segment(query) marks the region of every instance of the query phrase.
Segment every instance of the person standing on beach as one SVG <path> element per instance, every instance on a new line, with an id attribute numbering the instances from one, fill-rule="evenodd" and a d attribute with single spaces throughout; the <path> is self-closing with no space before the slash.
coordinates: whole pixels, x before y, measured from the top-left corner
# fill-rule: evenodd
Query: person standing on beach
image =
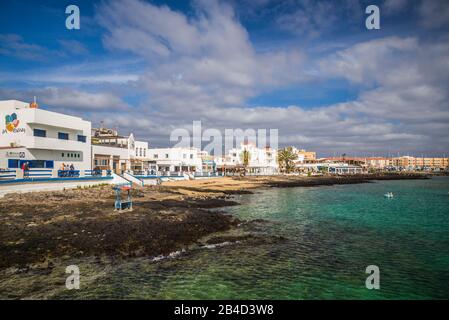
<path id="1" fill-rule="evenodd" d="M 25 178 L 26 163 L 25 161 L 22 165 L 23 178 Z"/>
<path id="2" fill-rule="evenodd" d="M 62 162 L 60 169 L 59 176 L 62 177 L 64 176 L 65 166 L 64 162 L 63 164 Z"/>
<path id="3" fill-rule="evenodd" d="M 27 161 L 24 165 L 24 177 L 27 177 L 28 178 L 29 167 L 29 163 Z"/>
<path id="4" fill-rule="evenodd" d="M 70 176 L 74 176 L 74 167 L 73 163 L 72 163 L 69 168 L 70 169 L 69 174 Z"/>

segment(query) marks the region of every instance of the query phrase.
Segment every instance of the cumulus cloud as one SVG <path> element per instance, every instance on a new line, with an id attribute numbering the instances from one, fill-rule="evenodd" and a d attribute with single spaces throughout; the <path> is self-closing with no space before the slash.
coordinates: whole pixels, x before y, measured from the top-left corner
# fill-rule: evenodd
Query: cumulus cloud
<path id="1" fill-rule="evenodd" d="M 14 82 L 44 86 L 59 86 L 57 85 L 77 87 L 87 86 L 91 89 L 93 85 L 118 85 L 129 84 L 138 80 L 142 62 L 138 59 L 121 58 L 123 59 L 110 59 L 106 60 L 98 59 L 93 59 L 89 61 L 65 64 L 56 68 L 52 67 L 41 67 L 20 72 L 0 72 L 0 83 L 5 84 L 12 81 Z"/>
<path id="2" fill-rule="evenodd" d="M 434 0 L 430 1 L 422 1 L 418 8 L 418 12 L 420 16 L 421 20 L 421 24 L 425 27 L 430 29 L 434 29 L 444 27 L 449 25 L 449 2 L 445 0 Z"/>
<path id="3" fill-rule="evenodd" d="M 48 49 L 42 46 L 35 44 L 26 43 L 22 37 L 22 36 L 15 34 L 0 34 L 0 55 L 5 55 L 27 60 L 42 61 L 46 59 L 52 52 Z"/>
<path id="4" fill-rule="evenodd" d="M 294 2 L 285 2 L 278 10 L 282 12 L 276 19 L 276 24 L 282 29 L 297 35 L 314 38 L 339 28 L 342 24 L 349 25 L 359 21 L 362 15 L 363 11 L 361 6 L 359 0 L 328 1 L 326 0 L 321 1 L 305 0 L 306 1 Z"/>
<path id="5" fill-rule="evenodd" d="M 60 59 L 62 58 L 66 58 L 72 55 L 86 55 L 89 51 L 80 41 L 63 39 L 58 41 L 60 48 L 54 50 L 38 44 L 26 42 L 22 36 L 17 34 L 0 34 L 0 55 L 3 55 L 20 59 L 40 62 L 44 62 L 56 58 Z"/>
<path id="6" fill-rule="evenodd" d="M 89 51 L 84 44 L 76 40 L 61 39 L 57 42 L 59 42 L 63 49 L 67 52 L 71 54 L 78 55 L 85 55 L 89 53 Z"/>
<path id="7" fill-rule="evenodd" d="M 383 8 L 387 14 L 395 14 L 403 10 L 407 7 L 408 3 L 408 1 L 406 0 L 385 0 L 383 6 Z"/>
<path id="8" fill-rule="evenodd" d="M 108 48 L 128 51 L 148 59 L 149 69 L 142 77 L 141 85 L 151 92 L 151 103 L 160 108 L 166 108 L 174 111 L 186 106 L 186 102 L 195 108 L 204 108 L 214 105 L 223 106 L 241 104 L 248 98 L 254 95 L 264 87 L 274 87 L 300 80 L 303 55 L 299 50 L 282 50 L 266 53 L 257 53 L 250 41 L 248 33 L 237 19 L 232 8 L 227 4 L 214 1 L 196 1 L 195 6 L 196 12 L 194 16 L 188 17 L 165 6 L 157 6 L 137 0 L 127 0 L 107 4 L 99 9 L 98 16 L 100 22 L 107 31 L 103 41 Z"/>
<path id="9" fill-rule="evenodd" d="M 447 138 L 437 133 L 448 128 L 447 89 L 440 83 L 449 83 L 446 72 L 446 47 L 439 42 L 432 43 L 432 49 L 415 37 L 388 37 L 358 42 L 318 59 L 311 59 L 296 47 L 286 50 L 271 50 L 261 53 L 254 48 L 247 31 L 237 19 L 231 6 L 222 3 L 199 1 L 195 2 L 195 14 L 189 17 L 166 6 L 158 6 L 135 0 L 107 4 L 99 9 L 98 15 L 106 33 L 104 40 L 106 46 L 112 50 L 124 50 L 146 59 L 149 67 L 137 80 L 137 88 L 149 94 L 149 99 L 137 107 L 140 119 L 146 119 L 134 127 L 136 133 L 157 145 L 167 145 L 170 131 L 177 127 L 189 127 L 192 120 L 202 120 L 204 128 L 279 128 L 281 144 L 294 144 L 315 149 L 323 153 L 348 151 L 357 152 L 385 152 L 386 147 L 401 151 L 428 151 L 431 145 L 434 152 L 444 152 L 448 145 Z M 356 100 L 312 109 L 294 105 L 287 107 L 268 106 L 248 107 L 246 101 L 260 93 L 312 80 L 318 85 L 331 79 L 345 80 L 362 90 Z M 319 22 L 320 17 L 334 17 L 331 2 L 306 2 L 302 10 L 319 5 L 318 11 L 314 13 L 312 24 Z M 114 121 L 126 126 L 137 116 L 132 112 L 117 119 L 111 116 L 106 119 L 111 125 Z M 399 9 L 403 4 L 390 2 L 389 7 Z M 425 52 L 433 57 L 430 66 Z M 433 129 L 428 123 L 436 124 Z M 347 1 L 346 5 L 356 3 Z"/>
<path id="10" fill-rule="evenodd" d="M 409 53 L 413 52 L 417 47 L 417 40 L 414 38 L 389 37 L 358 43 L 348 48 L 339 51 L 320 61 L 320 72 L 327 75 L 345 78 L 353 82 L 360 84 L 369 84 L 383 82 L 388 75 L 383 71 L 388 70 L 395 69 L 400 61 Z"/>
<path id="11" fill-rule="evenodd" d="M 449 109 L 449 43 L 443 35 L 435 35 L 429 39 L 422 39 L 419 35 L 399 36 L 384 36 L 371 33 L 351 39 L 351 43 L 337 39 L 333 43 L 323 42 L 317 44 L 327 47 L 315 56 L 298 45 L 258 47 L 230 4 L 214 1 L 195 1 L 189 14 L 138 0 L 102 2 L 97 8 L 97 18 L 104 31 L 102 38 L 105 48 L 116 54 L 129 56 L 138 62 L 124 63 L 122 68 L 117 61 L 105 61 L 66 67 L 44 74 L 55 83 L 44 83 L 43 89 L 8 92 L 0 90 L 2 98 L 22 98 L 28 101 L 36 94 L 41 104 L 52 106 L 63 112 L 85 115 L 96 125 L 102 120 L 106 126 L 118 127 L 126 134 L 132 131 L 138 139 L 148 140 L 152 146 L 167 146 L 171 130 L 178 128 L 189 128 L 194 120 L 202 120 L 203 128 L 216 128 L 222 130 L 229 128 L 278 128 L 280 145 L 294 145 L 316 150 L 323 155 L 335 153 L 384 154 L 388 152 L 443 154 L 448 153 Z M 304 82 L 318 90 L 330 82 L 336 82 L 359 93 L 352 100 L 318 107 L 305 107 L 296 102 L 287 107 L 269 103 L 249 107 L 249 100 L 260 95 L 287 88 L 300 88 Z M 281 13 L 275 17 L 292 26 L 307 22 L 304 30 L 308 35 L 325 33 L 332 26 L 320 21 L 326 18 L 341 20 L 352 13 L 347 12 L 351 7 L 361 14 L 364 10 L 358 10 L 359 2 L 347 0 L 337 7 L 332 1 L 307 1 L 291 10 L 276 4 L 276 10 Z M 385 1 L 390 10 L 402 10 L 403 1 Z M 418 7 L 422 16 L 437 14 L 434 9 Z M 262 0 L 257 6 L 273 5 L 271 1 Z M 39 83 L 39 78 L 31 75 L 30 80 Z M 131 95 L 133 102 L 131 107 L 126 102 Z M 12 40 L 20 44 L 20 39 Z"/>
<path id="12" fill-rule="evenodd" d="M 0 89 L 0 98 L 5 100 L 16 99 L 26 101 L 32 101 L 34 95 L 37 97 L 39 104 L 43 107 L 72 114 L 80 114 L 83 112 L 112 112 L 122 110 L 122 111 L 126 110 L 130 107 L 120 98 L 111 93 L 105 92 L 101 92 L 93 93 L 66 88 L 46 87 L 48 88 L 29 90 L 24 90 Z"/>

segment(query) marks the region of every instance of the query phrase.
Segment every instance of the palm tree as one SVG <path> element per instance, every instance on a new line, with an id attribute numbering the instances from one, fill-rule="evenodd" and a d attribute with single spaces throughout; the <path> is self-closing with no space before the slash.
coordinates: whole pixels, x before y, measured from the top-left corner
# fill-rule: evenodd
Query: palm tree
<path id="1" fill-rule="evenodd" d="M 294 165 L 293 161 L 297 159 L 297 155 L 293 152 L 293 148 L 291 147 L 287 147 L 278 151 L 278 162 L 282 172 L 288 173 L 291 172 L 294 167 Z"/>
<path id="2" fill-rule="evenodd" d="M 249 151 L 247 150 L 243 150 L 242 155 L 241 153 L 241 158 L 243 163 L 244 171 L 244 176 L 246 173 L 246 171 L 249 164 L 250 158 L 251 156 Z"/>

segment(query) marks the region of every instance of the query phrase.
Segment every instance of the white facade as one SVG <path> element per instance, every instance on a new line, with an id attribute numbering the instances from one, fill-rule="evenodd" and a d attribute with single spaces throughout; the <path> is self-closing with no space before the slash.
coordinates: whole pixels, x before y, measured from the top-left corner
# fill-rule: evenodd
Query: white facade
<path id="1" fill-rule="evenodd" d="M 148 142 L 139 141 L 135 141 L 134 155 L 136 159 L 143 160 L 147 160 L 148 150 Z"/>
<path id="2" fill-rule="evenodd" d="M 112 170 L 113 172 L 120 173 L 121 171 L 130 170 L 130 156 L 128 148 L 116 147 L 101 145 L 92 145 L 92 168 L 95 169 L 108 170 Z"/>
<path id="3" fill-rule="evenodd" d="M 226 167 L 230 168 L 244 165 L 243 154 L 244 150 L 249 152 L 249 159 L 247 167 L 248 173 L 265 174 L 272 174 L 278 172 L 277 155 L 277 151 L 272 149 L 268 147 L 264 148 L 259 148 L 252 144 L 244 144 L 243 142 L 239 148 L 234 148 L 229 150 L 227 156 L 223 158 L 217 158 L 216 160 L 217 166 Z"/>
<path id="4" fill-rule="evenodd" d="M 147 159 L 155 164 L 156 168 L 153 168 L 157 171 L 168 172 L 202 172 L 202 161 L 201 154 L 198 149 L 194 148 L 154 148 L 147 150 L 148 155 Z"/>
<path id="5" fill-rule="evenodd" d="M 59 169 L 62 164 L 73 164 L 76 170 L 91 170 L 91 146 L 90 142 L 91 128 L 91 123 L 80 118 L 31 107 L 28 103 L 15 100 L 8 100 L 0 102 L 0 115 L 2 122 L 0 129 L 0 168 L 20 168 L 23 162 L 28 162 L 31 168 L 44 168 Z"/>
<path id="6" fill-rule="evenodd" d="M 98 168 L 104 170 L 111 170 L 117 173 L 121 173 L 128 170 L 141 171 L 145 171 L 150 169 L 148 163 L 148 142 L 140 141 L 135 141 L 133 134 L 131 134 L 127 137 L 121 137 L 116 139 L 112 138 L 104 139 L 99 138 L 97 144 L 92 144 L 93 164 L 93 168 Z"/>

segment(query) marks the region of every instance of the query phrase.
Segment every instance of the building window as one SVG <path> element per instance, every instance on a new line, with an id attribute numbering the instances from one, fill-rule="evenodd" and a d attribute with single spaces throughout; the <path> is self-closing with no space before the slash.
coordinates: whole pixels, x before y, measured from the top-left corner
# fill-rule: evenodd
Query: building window
<path id="1" fill-rule="evenodd" d="M 146 157 L 146 149 L 144 149 L 143 152 L 143 156 Z"/>
<path id="2" fill-rule="evenodd" d="M 78 135 L 78 141 L 81 142 L 86 143 L 86 136 L 82 135 Z"/>
<path id="3" fill-rule="evenodd" d="M 183 158 L 185 159 L 186 158 L 186 154 L 183 154 Z"/>
<path id="4" fill-rule="evenodd" d="M 63 156 L 61 157 L 64 157 L 64 153 L 60 154 Z"/>
<path id="5" fill-rule="evenodd" d="M 69 139 L 69 135 L 68 133 L 58 132 L 58 139 L 67 140 Z"/>
<path id="6" fill-rule="evenodd" d="M 158 154 L 154 154 L 153 158 L 154 156 L 154 159 L 158 159 Z"/>
<path id="7" fill-rule="evenodd" d="M 190 154 L 190 159 L 193 159 L 193 154 Z"/>
<path id="8" fill-rule="evenodd" d="M 39 137 L 46 137 L 46 130 L 39 129 L 35 129 L 33 130 L 34 136 Z"/>
<path id="9" fill-rule="evenodd" d="M 15 159 L 8 159 L 8 168 L 19 168 L 19 160 Z"/>
<path id="10" fill-rule="evenodd" d="M 165 158 L 168 159 L 169 158 L 169 154 L 165 154 Z"/>

